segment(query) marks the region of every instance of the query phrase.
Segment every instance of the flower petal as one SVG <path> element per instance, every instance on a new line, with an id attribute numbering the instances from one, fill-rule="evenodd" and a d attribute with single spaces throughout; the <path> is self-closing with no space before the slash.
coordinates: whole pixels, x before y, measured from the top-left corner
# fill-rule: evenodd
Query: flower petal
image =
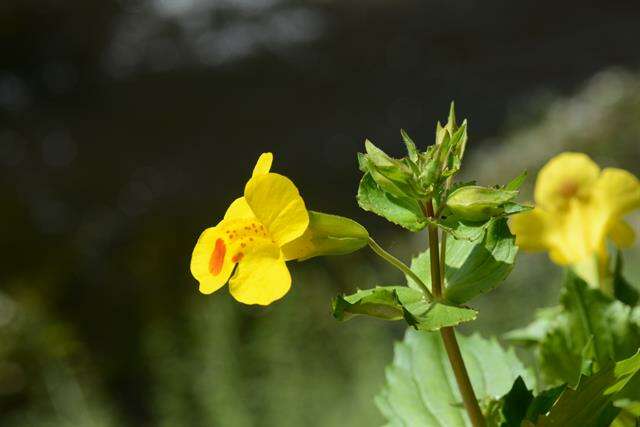
<path id="1" fill-rule="evenodd" d="M 635 240 L 635 233 L 633 228 L 626 222 L 621 220 L 616 222 L 611 228 L 609 232 L 609 235 L 616 245 L 621 248 L 626 248 L 632 246 Z"/>
<path id="2" fill-rule="evenodd" d="M 614 168 L 606 168 L 594 186 L 592 206 L 593 212 L 590 230 L 590 237 L 593 242 L 599 242 L 603 244 L 607 235 L 611 235 L 614 240 L 618 239 L 624 243 L 625 238 L 623 229 L 614 230 L 624 215 L 640 207 L 640 183 L 636 177 L 625 170 Z M 626 241 L 630 238 L 627 231 Z"/>
<path id="3" fill-rule="evenodd" d="M 281 246 L 295 239 L 303 234 L 309 224 L 309 216 L 302 198 L 293 182 L 286 177 L 273 173 L 269 173 L 251 178 L 245 188 L 245 199 L 259 221 L 267 227 L 271 236 L 276 243 Z"/>
<path id="4" fill-rule="evenodd" d="M 552 235 L 557 231 L 554 226 L 551 215 L 539 208 L 536 208 L 532 210 L 512 216 L 509 223 L 510 230 L 516 237 L 516 245 L 525 250 L 538 251 L 548 249 Z"/>
<path id="5" fill-rule="evenodd" d="M 215 227 L 209 228 L 202 233 L 194 249 L 191 262 L 191 270 L 193 275 L 200 283 L 200 292 L 207 294 L 211 293 L 223 286 L 228 280 L 236 264 L 249 253 L 266 244 L 273 244 L 265 227 L 255 219 L 224 219 Z"/>
<path id="6" fill-rule="evenodd" d="M 234 200 L 231 204 L 227 210 L 225 214 L 224 219 L 255 219 L 255 216 L 244 197 L 241 197 Z"/>
<path id="7" fill-rule="evenodd" d="M 261 154 L 253 170 L 252 177 L 255 177 L 260 175 L 264 175 L 269 173 L 273 160 L 273 154 L 269 152 Z"/>
<path id="8" fill-rule="evenodd" d="M 215 291 L 224 285 L 228 280 L 232 272 L 235 265 L 230 254 L 228 241 L 223 227 L 217 226 L 205 230 L 200 236 L 197 242 L 192 255 L 190 268 L 192 275 L 199 281 L 199 291 L 205 294 L 209 294 Z"/>
<path id="9" fill-rule="evenodd" d="M 535 198 L 536 204 L 550 212 L 566 208 L 567 203 L 573 198 L 587 200 L 593 185 L 598 178 L 600 171 L 599 166 L 583 153 L 565 152 L 551 159 L 540 171 L 537 178 L 535 189 Z"/>
<path id="10" fill-rule="evenodd" d="M 278 246 L 272 243 L 267 243 L 255 248 L 245 256 L 239 264 L 236 272 L 230 281 L 230 294 L 238 301 L 245 304 L 267 305 L 284 296 L 291 287 L 291 277 L 285 263 L 283 255 Z"/>
<path id="11" fill-rule="evenodd" d="M 609 210 L 612 215 L 622 216 L 636 209 L 640 208 L 640 181 L 632 174 L 624 170 L 616 168 L 605 168 L 597 181 L 593 190 L 599 204 L 602 209 Z"/>

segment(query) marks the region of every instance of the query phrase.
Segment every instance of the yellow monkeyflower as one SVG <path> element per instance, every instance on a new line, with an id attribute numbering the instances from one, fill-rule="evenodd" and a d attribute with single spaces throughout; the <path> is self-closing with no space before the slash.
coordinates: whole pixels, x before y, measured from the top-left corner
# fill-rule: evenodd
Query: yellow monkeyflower
<path id="1" fill-rule="evenodd" d="M 264 153 L 260 157 L 244 190 L 244 196 L 237 199 L 230 205 L 222 221 L 202 233 L 194 249 L 191 261 L 191 272 L 199 282 L 199 289 L 202 293 L 209 294 L 217 290 L 228 282 L 231 295 L 241 303 L 267 305 L 285 295 L 291 287 L 291 277 L 285 262 L 290 258 L 283 251 L 283 247 L 303 235 L 309 224 L 309 215 L 304 202 L 293 182 L 284 176 L 270 172 L 273 159 L 272 153 Z"/>
<path id="2" fill-rule="evenodd" d="M 562 265 L 575 265 L 588 261 L 597 255 L 602 266 L 607 262 L 606 240 L 609 236 L 618 247 L 625 247 L 631 245 L 635 238 L 633 230 L 623 219 L 626 214 L 640 207 L 640 182 L 635 176 L 624 170 L 616 168 L 602 169 L 585 154 L 572 152 L 565 152 L 551 159 L 541 170 L 537 178 L 534 195 L 536 206 L 534 210 L 514 216 L 511 223 L 512 232 L 516 235 L 516 244 L 526 250 L 547 250 L 551 259 L 556 263 Z"/>

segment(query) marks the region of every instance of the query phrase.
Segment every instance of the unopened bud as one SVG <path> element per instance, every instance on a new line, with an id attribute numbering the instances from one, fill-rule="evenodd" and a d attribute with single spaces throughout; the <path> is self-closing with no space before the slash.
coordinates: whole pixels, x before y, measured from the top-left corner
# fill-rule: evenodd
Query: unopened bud
<path id="1" fill-rule="evenodd" d="M 504 209 L 503 205 L 512 200 L 517 196 L 518 192 L 514 191 L 471 185 L 462 187 L 452 192 L 447 199 L 446 205 L 455 215 L 461 219 L 469 221 L 483 221 L 503 213 Z"/>

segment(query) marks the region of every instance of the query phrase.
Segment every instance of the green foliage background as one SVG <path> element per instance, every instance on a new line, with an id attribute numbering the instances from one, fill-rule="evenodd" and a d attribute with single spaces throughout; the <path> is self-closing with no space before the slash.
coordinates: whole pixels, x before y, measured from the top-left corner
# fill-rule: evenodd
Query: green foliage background
<path id="1" fill-rule="evenodd" d="M 0 426 L 124 426 L 128 425 L 189 426 L 369 426 L 383 423 L 373 401 L 384 381 L 384 368 L 392 359 L 393 341 L 402 338 L 404 326 L 362 318 L 339 324 L 331 317 L 330 302 L 334 294 L 386 283 L 401 283 L 402 279 L 364 251 L 346 257 L 316 260 L 293 265 L 294 289 L 284 300 L 265 309 L 240 306 L 224 291 L 206 297 L 197 294 L 195 283 L 188 274 L 188 258 L 196 236 L 190 234 L 185 212 L 169 213 L 137 225 L 133 239 L 109 252 L 109 260 L 93 260 L 91 271 L 77 271 L 73 261 L 76 242 L 60 245 L 52 255 L 32 266 L 28 260 L 7 258 L 15 273 L 6 278 L 0 294 Z M 640 76 L 614 70 L 599 74 L 572 97 L 542 97 L 513 115 L 501 139 L 476 143 L 471 135 L 464 174 L 487 185 L 506 181 L 525 168 L 533 175 L 552 155 L 565 150 L 585 151 L 602 165 L 620 166 L 640 175 Z M 480 312 L 477 320 L 461 330 L 500 334 L 530 322 L 535 309 L 553 304 L 559 292 L 559 270 L 542 255 L 520 254 L 513 273 L 496 291 L 472 304 Z M 129 274 L 144 287 L 103 295 L 105 309 L 81 306 L 81 300 L 91 296 L 91 289 L 81 296 L 63 294 L 71 290 L 61 284 L 92 278 L 102 287 Z M 406 261 L 425 247 L 425 235 L 414 235 L 398 230 L 372 231 L 381 243 Z M 4 219 L 21 220 L 24 207 L 9 187 L 0 192 Z M 640 283 L 640 252 L 637 247 L 626 253 L 626 275 L 632 283 Z M 47 242 L 35 235 L 18 235 L 4 234 L 6 244 L 37 249 Z M 61 316 L 59 302 L 76 305 L 77 319 Z M 530 196 L 534 179 L 528 179 L 525 189 Z M 113 223 L 103 218 L 96 229 Z M 78 319 L 94 318 L 96 323 L 86 324 Z M 473 131 L 473 112 L 469 110 L 470 126 Z M 638 231 L 638 216 L 631 220 Z M 362 218 L 372 214 L 360 212 Z"/>

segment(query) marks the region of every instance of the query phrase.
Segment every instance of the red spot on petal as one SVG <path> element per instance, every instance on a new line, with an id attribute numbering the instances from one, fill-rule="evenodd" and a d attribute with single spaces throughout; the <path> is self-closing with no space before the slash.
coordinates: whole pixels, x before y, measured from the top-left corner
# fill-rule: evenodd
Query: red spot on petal
<path id="1" fill-rule="evenodd" d="M 217 275 L 221 272 L 223 265 L 226 252 L 226 245 L 222 239 L 216 239 L 215 247 L 210 259 L 209 264 L 209 270 L 212 275 Z"/>
<path id="2" fill-rule="evenodd" d="M 238 253 L 232 257 L 232 261 L 235 263 L 239 262 L 243 257 L 245 255 L 241 252 Z"/>

